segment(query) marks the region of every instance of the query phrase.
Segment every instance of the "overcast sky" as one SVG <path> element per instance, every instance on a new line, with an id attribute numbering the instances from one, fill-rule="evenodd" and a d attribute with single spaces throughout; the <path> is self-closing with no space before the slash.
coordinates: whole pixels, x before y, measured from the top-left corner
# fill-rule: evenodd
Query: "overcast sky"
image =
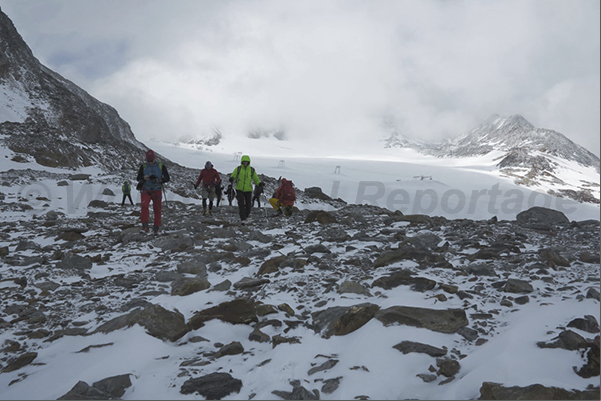
<path id="1" fill-rule="evenodd" d="M 537 127 L 557 130 L 599 156 L 600 124 L 600 0 L 363 0 L 301 1 L 267 0 L 202 1 L 198 0 L 51 0 L 0 0 L 0 5 L 41 62 L 113 107 L 129 122 L 138 139 L 204 136 L 215 126 L 228 135 L 241 135 L 253 129 L 284 129 L 290 138 L 347 140 L 366 136 L 381 137 L 385 131 L 382 121 L 393 123 L 405 136 L 431 140 L 463 134 L 494 113 L 503 115 L 520 114 Z"/>

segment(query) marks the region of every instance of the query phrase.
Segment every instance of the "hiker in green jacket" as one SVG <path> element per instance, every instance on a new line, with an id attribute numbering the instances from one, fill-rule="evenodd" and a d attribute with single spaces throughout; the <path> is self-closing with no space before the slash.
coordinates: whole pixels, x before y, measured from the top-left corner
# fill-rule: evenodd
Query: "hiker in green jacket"
<path id="1" fill-rule="evenodd" d="M 230 176 L 229 181 L 233 183 L 235 182 L 236 197 L 238 204 L 240 217 L 242 221 L 246 220 L 250 214 L 250 212 L 252 207 L 253 181 L 255 185 L 264 186 L 264 182 L 261 182 L 254 168 L 250 166 L 250 157 L 247 155 L 243 155 L 241 159 L 241 165 L 234 170 Z"/>
<path id="2" fill-rule="evenodd" d="M 122 201 L 121 206 L 124 206 L 125 200 L 128 198 L 132 206 L 134 204 L 132 199 L 131 196 L 131 186 L 129 182 L 130 181 L 125 181 L 122 187 L 123 197 Z"/>

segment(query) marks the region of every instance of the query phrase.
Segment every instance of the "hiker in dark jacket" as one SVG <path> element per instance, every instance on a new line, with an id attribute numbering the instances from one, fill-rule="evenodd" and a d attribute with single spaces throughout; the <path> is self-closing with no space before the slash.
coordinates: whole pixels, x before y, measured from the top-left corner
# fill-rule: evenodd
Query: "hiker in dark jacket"
<path id="1" fill-rule="evenodd" d="M 137 189 L 141 190 L 141 214 L 142 232 L 149 232 L 149 205 L 152 200 L 154 217 L 153 233 L 157 234 L 161 225 L 162 201 L 162 192 L 164 183 L 169 182 L 170 178 L 166 168 L 162 163 L 156 161 L 155 153 L 151 150 L 146 151 L 146 162 L 141 165 L 137 177 L 138 184 Z"/>
<path id="2" fill-rule="evenodd" d="M 276 191 L 273 198 L 269 199 L 270 204 L 275 208 L 278 214 L 282 214 L 282 207 L 284 210 L 284 214 L 289 217 L 292 213 L 294 203 L 296 199 L 296 195 L 294 190 L 292 181 L 282 178 L 281 184 Z"/>

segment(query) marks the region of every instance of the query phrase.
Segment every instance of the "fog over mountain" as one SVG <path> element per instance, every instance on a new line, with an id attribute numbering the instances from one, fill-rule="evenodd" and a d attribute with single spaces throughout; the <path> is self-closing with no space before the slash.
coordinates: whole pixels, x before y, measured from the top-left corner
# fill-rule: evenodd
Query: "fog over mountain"
<path id="1" fill-rule="evenodd" d="M 507 117 L 519 113 L 535 126 L 559 132 L 599 156 L 599 3 L 586 0 L 563 1 L 443 2 L 436 0 L 383 1 L 375 2 L 339 0 L 288 4 L 273 0 L 202 2 L 184 0 L 162 1 L 40 1 L 0 0 L 3 10 L 9 14 L 37 56 L 48 67 L 68 78 L 98 99 L 115 107 L 142 141 L 180 138 L 203 138 L 218 128 L 223 135 L 238 137 L 282 130 L 290 141 L 297 139 L 332 148 L 347 147 L 346 153 L 360 156 L 367 139 L 387 135 L 386 124 L 391 121 L 406 138 L 434 141 L 453 138 L 470 130 L 494 113 Z"/>

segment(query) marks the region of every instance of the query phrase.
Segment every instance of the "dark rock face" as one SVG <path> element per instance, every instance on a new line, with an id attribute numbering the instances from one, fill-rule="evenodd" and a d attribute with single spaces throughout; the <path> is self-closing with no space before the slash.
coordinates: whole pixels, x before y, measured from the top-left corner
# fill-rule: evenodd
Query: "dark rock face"
<path id="1" fill-rule="evenodd" d="M 14 152 L 32 155 L 39 164 L 51 167 L 76 167 L 94 165 L 106 166 L 109 170 L 122 168 L 123 163 L 133 168 L 135 160 L 143 154 L 145 147 L 136 140 L 128 124 L 120 118 L 116 110 L 109 106 L 98 101 L 69 81 L 40 64 L 6 15 L 0 11 L 0 32 L 3 39 L 0 48 L 0 78 L 5 84 L 12 83 L 23 88 L 27 97 L 32 100 L 32 107 L 26 120 L 22 122 L 7 122 L 0 124 L 0 132 L 9 136 L 2 141 Z M 102 159 L 93 147 L 101 144 L 105 149 L 105 154 Z M 48 141 L 50 135 L 54 139 Z"/>

